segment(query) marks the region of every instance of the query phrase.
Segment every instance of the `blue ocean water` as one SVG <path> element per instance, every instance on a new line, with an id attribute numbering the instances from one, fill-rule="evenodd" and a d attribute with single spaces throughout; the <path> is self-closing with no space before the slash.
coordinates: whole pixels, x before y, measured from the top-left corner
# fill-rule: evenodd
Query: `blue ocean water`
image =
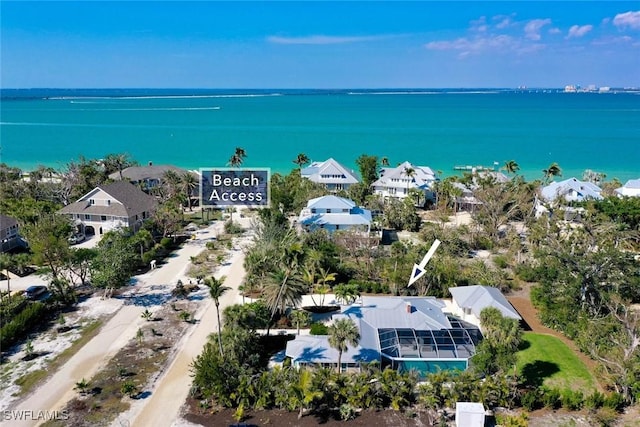
<path id="1" fill-rule="evenodd" d="M 109 153 L 126 152 L 141 163 L 172 164 L 190 169 L 225 166 L 236 147 L 243 147 L 247 154 L 244 167 L 270 167 L 273 172 L 285 173 L 295 167 L 292 162 L 300 152 L 317 161 L 331 157 L 355 169 L 355 158 L 364 153 L 388 158 L 392 165 L 408 160 L 414 164 L 429 166 L 446 176 L 458 173 L 452 169 L 457 165 L 501 167 L 508 159 L 517 161 L 527 179 L 541 178 L 543 169 L 555 161 L 562 167 L 564 177 L 580 177 L 586 168 L 623 180 L 640 177 L 640 95 L 636 93 L 562 93 L 558 91 L 482 90 L 343 90 L 337 91 L 226 90 L 3 90 L 0 108 L 0 127 L 1 161 L 27 170 L 41 164 L 58 168 L 81 155 L 98 159 Z"/>

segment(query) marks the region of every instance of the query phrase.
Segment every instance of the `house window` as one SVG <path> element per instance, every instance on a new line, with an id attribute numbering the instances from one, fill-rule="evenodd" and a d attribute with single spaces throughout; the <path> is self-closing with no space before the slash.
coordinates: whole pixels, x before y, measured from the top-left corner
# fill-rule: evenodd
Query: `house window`
<path id="1" fill-rule="evenodd" d="M 94 205 L 95 204 L 95 200 L 94 199 L 90 199 L 89 201 L 91 205 Z"/>
<path id="2" fill-rule="evenodd" d="M 331 213 L 331 209 L 326 209 L 326 213 Z"/>
<path id="3" fill-rule="evenodd" d="M 108 199 L 107 202 L 107 206 L 110 206 L 111 202 L 112 201 Z"/>
<path id="4" fill-rule="evenodd" d="M 148 212 L 144 211 L 142 213 L 142 218 L 145 219 L 147 218 L 147 213 Z"/>
<path id="5" fill-rule="evenodd" d="M 101 221 L 107 221 L 107 216 L 103 215 L 101 217 Z"/>
<path id="6" fill-rule="evenodd" d="M 316 213 L 316 209 L 314 208 L 312 208 L 311 211 L 311 213 L 315 214 Z"/>
<path id="7" fill-rule="evenodd" d="M 85 214 L 84 217 L 85 220 L 91 220 L 91 215 L 89 214 Z"/>

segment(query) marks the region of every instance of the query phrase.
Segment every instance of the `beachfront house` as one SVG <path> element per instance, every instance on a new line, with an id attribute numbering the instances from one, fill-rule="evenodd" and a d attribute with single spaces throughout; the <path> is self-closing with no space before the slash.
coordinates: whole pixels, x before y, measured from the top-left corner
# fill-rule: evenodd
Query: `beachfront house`
<path id="1" fill-rule="evenodd" d="M 22 241 L 19 234 L 19 225 L 17 219 L 6 215 L 0 214 L 0 253 L 9 251 L 22 245 Z"/>
<path id="2" fill-rule="evenodd" d="M 575 202 L 581 202 L 589 200 L 599 200 L 603 199 L 600 187 L 593 183 L 585 181 L 581 181 L 575 178 L 571 178 L 557 182 L 552 182 L 548 185 L 540 188 L 540 197 L 536 200 L 535 209 L 536 217 L 546 214 L 550 214 L 555 207 L 562 207 L 563 212 L 566 220 L 574 220 L 579 218 L 582 208 L 573 208 L 565 205 Z"/>
<path id="3" fill-rule="evenodd" d="M 622 187 L 615 189 L 615 193 L 616 193 L 618 197 L 640 197 L 640 179 L 631 179 L 626 182 Z"/>
<path id="4" fill-rule="evenodd" d="M 313 162 L 307 167 L 302 169 L 300 173 L 302 177 L 310 180 L 310 181 L 324 185 L 329 192 L 335 192 L 348 189 L 351 185 L 360 182 L 354 170 L 349 169 L 342 165 L 333 158 L 327 160 L 322 162 Z"/>
<path id="5" fill-rule="evenodd" d="M 369 233 L 371 228 L 372 216 L 371 211 L 358 206 L 352 200 L 332 195 L 328 195 L 309 200 L 306 207 L 302 209 L 298 219 L 298 223 L 301 228 L 308 231 L 312 231 L 318 229 L 322 229 L 326 230 L 330 233 L 340 230 L 349 230 Z"/>
<path id="6" fill-rule="evenodd" d="M 167 172 L 172 172 L 182 177 L 185 173 L 191 172 L 199 181 L 199 176 L 197 173 L 183 169 L 170 165 L 155 165 L 151 162 L 146 166 L 134 166 L 128 167 L 122 170 L 122 176 L 118 171 L 109 175 L 109 179 L 116 181 L 121 180 L 126 180 L 142 189 L 144 192 L 149 192 L 161 185 Z M 199 189 L 194 191 L 198 193 Z"/>
<path id="7" fill-rule="evenodd" d="M 429 297 L 362 296 L 356 303 L 342 307 L 340 313 L 333 316 L 332 321 L 343 318 L 351 319 L 358 328 L 361 336 L 358 346 L 348 346 L 341 359 L 341 371 L 357 370 L 361 363 L 378 362 L 382 368 L 389 367 L 402 371 L 414 370 L 423 375 L 445 369 L 454 369 L 465 370 L 469 365 L 469 359 L 476 353 L 476 346 L 482 338 L 478 327 L 445 311 L 447 306 L 444 301 Z M 338 352 L 329 345 L 327 336 L 316 336 L 300 335 L 287 343 L 285 354 L 295 367 L 314 366 L 337 367 Z"/>
<path id="8" fill-rule="evenodd" d="M 75 202 L 64 207 L 57 212 L 67 216 L 80 228 L 79 232 L 90 234 L 101 234 L 115 229 L 128 227 L 135 231 L 139 229 L 144 221 L 148 219 L 158 206 L 155 198 L 145 193 L 137 186 L 125 181 L 117 181 L 110 184 L 99 186 L 90 191 Z"/>
<path id="9" fill-rule="evenodd" d="M 391 198 L 404 199 L 410 195 L 410 190 L 415 189 L 422 193 L 424 197 L 420 202 L 421 206 L 428 200 L 435 200 L 435 196 L 432 186 L 438 179 L 432 169 L 426 166 L 414 166 L 410 162 L 406 161 L 394 168 L 382 168 L 380 171 L 380 177 L 372 185 L 374 193 L 384 198 Z"/>
<path id="10" fill-rule="evenodd" d="M 541 196 L 544 201 L 549 202 L 563 201 L 568 202 L 580 202 L 588 200 L 600 200 L 603 198 L 600 187 L 593 183 L 579 180 L 575 178 L 570 178 L 565 180 L 557 182 L 552 182 L 541 189 Z"/>
<path id="11" fill-rule="evenodd" d="M 480 314 L 483 309 L 489 307 L 493 307 L 499 310 L 504 317 L 515 319 L 519 321 L 523 319 L 504 296 L 498 288 L 487 286 L 475 285 L 473 286 L 450 287 L 449 291 L 452 296 L 451 305 L 450 309 L 453 315 L 480 328 Z"/>

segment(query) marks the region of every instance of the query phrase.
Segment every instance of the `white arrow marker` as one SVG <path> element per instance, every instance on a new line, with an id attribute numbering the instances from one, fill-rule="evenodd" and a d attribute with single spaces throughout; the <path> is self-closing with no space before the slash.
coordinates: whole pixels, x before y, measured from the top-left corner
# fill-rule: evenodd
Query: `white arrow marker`
<path id="1" fill-rule="evenodd" d="M 426 265 L 437 249 L 441 242 L 440 240 L 436 239 L 427 253 L 419 264 L 414 264 L 411 276 L 409 280 L 408 286 L 410 286 L 416 281 L 424 275 L 426 271 L 425 268 Z"/>

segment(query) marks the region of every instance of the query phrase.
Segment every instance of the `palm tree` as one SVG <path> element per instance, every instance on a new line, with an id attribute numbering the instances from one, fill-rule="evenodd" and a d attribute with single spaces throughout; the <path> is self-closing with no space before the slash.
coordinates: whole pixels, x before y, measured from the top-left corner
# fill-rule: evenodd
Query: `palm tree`
<path id="1" fill-rule="evenodd" d="M 165 200 L 170 199 L 178 194 L 182 179 L 180 175 L 176 172 L 172 170 L 167 170 L 163 175 L 161 179 L 162 183 L 162 189 L 164 190 Z"/>
<path id="2" fill-rule="evenodd" d="M 549 168 L 543 170 L 544 180 L 547 184 L 553 177 L 559 176 L 562 176 L 562 171 L 558 163 L 554 162 L 548 167 Z"/>
<path id="3" fill-rule="evenodd" d="M 133 241 L 135 245 L 139 245 L 140 249 L 140 255 L 141 261 L 143 258 L 144 250 L 150 247 L 150 246 L 154 241 L 152 233 L 149 230 L 142 228 L 133 236 Z"/>
<path id="4" fill-rule="evenodd" d="M 187 171 L 187 172 L 183 173 L 181 177 L 181 181 L 184 193 L 187 199 L 188 204 L 188 208 L 191 212 L 192 208 L 192 203 L 191 205 L 193 190 L 199 187 L 199 182 L 193 173 Z"/>
<path id="5" fill-rule="evenodd" d="M 409 186 L 416 174 L 416 172 L 414 168 L 407 166 L 406 165 L 403 171 L 404 175 L 409 179 L 407 183 L 407 196 L 409 192 Z"/>
<path id="6" fill-rule="evenodd" d="M 300 155 L 299 153 L 294 161 L 293 159 L 293 163 L 297 164 L 300 169 L 306 164 L 309 163 L 310 159 L 309 158 L 306 154 L 302 153 L 300 153 Z"/>
<path id="7" fill-rule="evenodd" d="M 329 292 L 331 288 L 329 284 L 336 280 L 336 273 L 331 273 L 324 268 L 320 268 L 318 282 L 318 286 L 316 289 L 317 292 L 322 295 L 320 305 L 323 306 L 324 304 L 324 295 Z"/>
<path id="8" fill-rule="evenodd" d="M 213 276 L 205 279 L 204 283 L 209 289 L 210 295 L 214 301 L 216 307 L 216 311 L 218 323 L 218 339 L 220 355 L 223 356 L 222 338 L 221 331 L 221 321 L 219 308 L 220 304 L 220 298 L 231 288 L 223 285 L 226 278 L 225 276 L 220 277 L 220 279 L 217 279 Z"/>
<path id="9" fill-rule="evenodd" d="M 281 267 L 267 277 L 262 296 L 266 304 L 270 308 L 272 320 L 277 311 L 284 312 L 288 306 L 297 306 L 300 302 L 305 292 L 305 287 L 299 275 L 295 269 L 288 267 Z"/>
<path id="10" fill-rule="evenodd" d="M 228 165 L 232 167 L 237 167 L 239 168 L 242 164 L 244 160 L 245 157 L 247 157 L 246 152 L 243 148 L 239 147 L 236 147 L 234 154 L 231 156 L 228 162 Z"/>
<path id="11" fill-rule="evenodd" d="M 506 172 L 511 174 L 515 174 L 520 168 L 520 167 L 517 162 L 513 160 L 508 160 L 510 161 L 506 161 L 503 167 Z"/>
<path id="12" fill-rule="evenodd" d="M 9 268 L 13 266 L 13 260 L 11 255 L 7 253 L 0 253 L 0 272 L 4 270 L 7 281 L 7 296 L 9 297 L 11 293 L 10 288 L 10 283 Z"/>
<path id="13" fill-rule="evenodd" d="M 343 352 L 347 350 L 348 345 L 357 346 L 360 340 L 360 336 L 359 331 L 355 323 L 349 319 L 339 319 L 329 326 L 328 331 L 328 341 L 330 346 L 338 351 L 338 362 L 337 366 L 338 374 L 341 370 L 341 360 Z"/>
<path id="14" fill-rule="evenodd" d="M 297 335 L 299 335 L 301 326 L 305 326 L 308 325 L 311 319 L 311 316 L 309 312 L 302 310 L 295 310 L 290 313 L 291 322 L 296 326 L 297 330 Z"/>

